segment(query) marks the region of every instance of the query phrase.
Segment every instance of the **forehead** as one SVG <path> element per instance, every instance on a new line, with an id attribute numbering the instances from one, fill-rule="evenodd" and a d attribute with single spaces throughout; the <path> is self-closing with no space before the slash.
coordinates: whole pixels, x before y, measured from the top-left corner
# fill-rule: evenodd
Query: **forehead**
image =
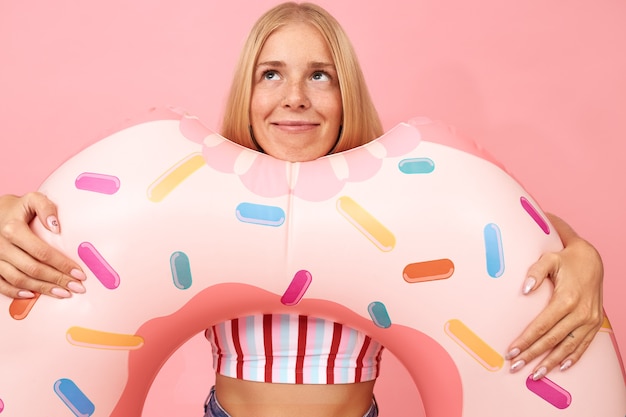
<path id="1" fill-rule="evenodd" d="M 259 54 L 259 62 L 264 61 L 266 59 L 278 60 L 286 62 L 292 59 L 296 59 L 300 57 L 315 57 L 316 60 L 331 62 L 333 61 L 330 49 L 323 35 L 316 27 L 309 23 L 303 22 L 291 22 L 280 27 L 270 34 L 266 40 Z"/>

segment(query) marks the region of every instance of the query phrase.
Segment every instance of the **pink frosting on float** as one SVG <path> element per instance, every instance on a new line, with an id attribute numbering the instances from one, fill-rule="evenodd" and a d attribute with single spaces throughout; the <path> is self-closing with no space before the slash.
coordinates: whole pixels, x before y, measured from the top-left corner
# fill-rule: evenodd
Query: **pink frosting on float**
<path id="1" fill-rule="evenodd" d="M 382 166 L 382 158 L 403 155 L 418 147 L 420 140 L 418 136 L 412 137 L 407 141 L 405 136 L 393 134 L 396 130 L 406 128 L 401 125 L 376 140 L 351 150 L 342 153 L 344 167 L 336 169 L 328 157 L 323 157 L 305 164 L 295 163 L 285 161 L 282 166 L 275 164 L 272 157 L 259 153 L 252 160 L 245 171 L 238 173 L 236 167 L 239 157 L 243 154 L 249 155 L 249 151 L 243 147 L 233 146 L 228 140 L 216 134 L 194 117 L 183 115 L 180 125 L 180 131 L 189 140 L 203 144 L 203 156 L 209 166 L 223 173 L 236 173 L 246 188 L 260 196 L 267 197 L 276 197 L 292 193 L 292 189 L 297 188 L 296 196 L 309 201 L 321 201 L 338 194 L 347 182 L 356 182 L 365 181 L 376 175 Z M 260 182 L 258 178 L 265 178 Z M 271 182 L 265 179 L 272 178 Z"/>

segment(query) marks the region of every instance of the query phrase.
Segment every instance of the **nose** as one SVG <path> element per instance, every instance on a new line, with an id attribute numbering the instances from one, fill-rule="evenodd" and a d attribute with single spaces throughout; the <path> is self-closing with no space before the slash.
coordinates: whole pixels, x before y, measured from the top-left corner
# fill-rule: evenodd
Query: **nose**
<path id="1" fill-rule="evenodd" d="M 300 81 L 294 81 L 285 85 L 285 89 L 283 102 L 283 106 L 288 108 L 295 109 L 307 109 L 310 105 L 310 101 L 306 89 L 304 82 Z"/>

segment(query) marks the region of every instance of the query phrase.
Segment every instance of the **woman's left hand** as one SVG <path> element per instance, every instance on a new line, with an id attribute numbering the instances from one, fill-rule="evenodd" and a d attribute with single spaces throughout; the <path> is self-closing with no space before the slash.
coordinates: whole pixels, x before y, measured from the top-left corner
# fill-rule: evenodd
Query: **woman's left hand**
<path id="1" fill-rule="evenodd" d="M 535 358 L 545 355 L 532 371 L 534 379 L 540 379 L 555 367 L 565 370 L 577 362 L 588 347 L 603 323 L 604 317 L 602 300 L 603 282 L 603 262 L 597 250 L 588 242 L 577 235 L 569 225 L 555 215 L 548 215 L 562 240 L 564 247 L 560 252 L 546 253 L 529 268 L 522 291 L 527 295 L 539 287 L 546 278 L 550 278 L 554 285 L 553 293 L 547 306 L 509 347 L 506 359 L 511 361 L 511 372 L 518 371 Z"/>

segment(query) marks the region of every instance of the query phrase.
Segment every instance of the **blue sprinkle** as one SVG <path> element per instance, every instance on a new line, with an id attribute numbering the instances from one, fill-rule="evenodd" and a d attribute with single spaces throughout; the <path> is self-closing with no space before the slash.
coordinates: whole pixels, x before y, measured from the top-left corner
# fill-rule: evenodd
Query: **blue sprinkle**
<path id="1" fill-rule="evenodd" d="M 405 174 L 425 174 L 433 172 L 435 168 L 434 162 L 429 158 L 413 158 L 411 159 L 405 159 L 399 162 L 398 166 L 400 171 Z"/>
<path id="2" fill-rule="evenodd" d="M 382 302 L 375 301 L 369 304 L 368 309 L 371 318 L 375 325 L 382 328 L 388 328 L 392 325 L 389 315 L 385 306 Z"/>
<path id="3" fill-rule="evenodd" d="M 490 223 L 485 226 L 484 231 L 484 238 L 486 255 L 487 271 L 491 277 L 496 278 L 500 277 L 504 272 L 504 259 L 501 233 L 499 228 L 496 224 Z"/>
<path id="4" fill-rule="evenodd" d="M 236 213 L 236 218 L 242 222 L 275 227 L 280 226 L 285 222 L 285 212 L 280 207 L 248 203 L 241 203 L 237 206 Z"/>
<path id="5" fill-rule="evenodd" d="M 87 417 L 92 416 L 95 411 L 95 406 L 77 386 L 72 380 L 63 378 L 56 381 L 54 385 L 54 391 L 70 410 L 78 417 Z"/>
<path id="6" fill-rule="evenodd" d="M 173 253 L 170 258 L 170 264 L 172 275 L 173 281 L 175 286 L 180 289 L 187 289 L 191 287 L 192 283 L 192 275 L 190 266 L 190 262 L 188 256 L 183 252 L 178 251 Z"/>

